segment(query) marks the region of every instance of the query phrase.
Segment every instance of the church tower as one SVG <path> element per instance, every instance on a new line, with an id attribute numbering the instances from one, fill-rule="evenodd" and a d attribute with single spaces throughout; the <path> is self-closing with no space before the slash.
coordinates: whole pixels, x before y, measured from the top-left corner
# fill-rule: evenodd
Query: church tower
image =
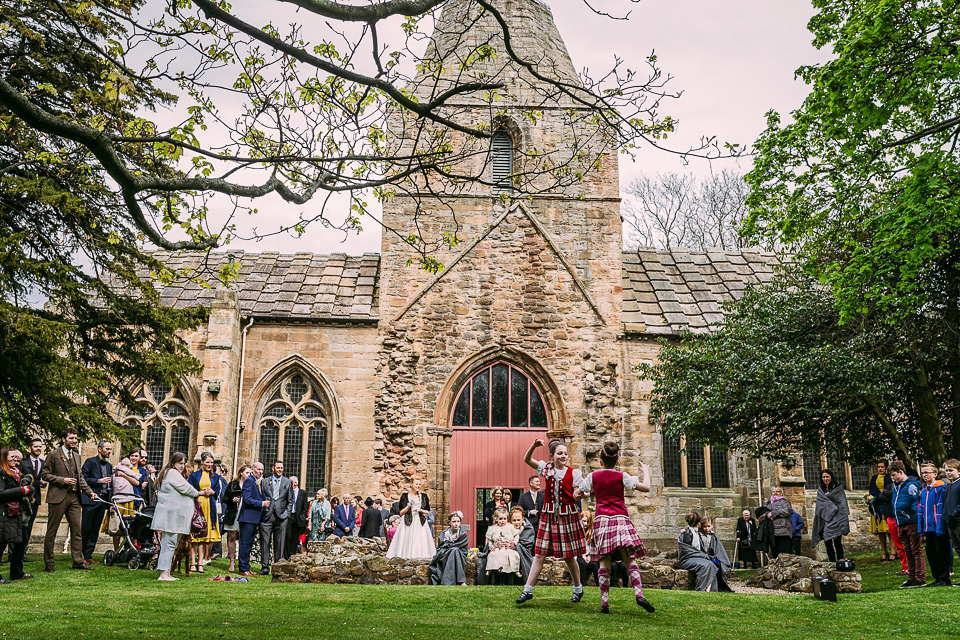
<path id="1" fill-rule="evenodd" d="M 593 455 L 604 437 L 623 428 L 618 392 L 622 374 L 617 346 L 622 333 L 622 249 L 618 169 L 614 136 L 596 120 L 548 6 L 539 0 L 496 0 L 495 5 L 510 29 L 508 42 L 496 18 L 470 0 L 452 0 L 444 5 L 419 75 L 409 89 L 422 104 L 459 82 L 499 82 L 499 90 L 455 96 L 442 110 L 452 121 L 493 134 L 480 140 L 455 131 L 448 133 L 452 147 L 468 152 L 456 171 L 481 178 L 477 183 L 454 189 L 442 180 L 419 185 L 419 193 L 397 194 L 383 205 L 384 231 L 380 272 L 381 390 L 377 400 L 378 460 L 384 494 L 394 496 L 413 475 L 426 478 L 439 512 L 461 509 L 472 523 L 471 506 L 492 486 L 525 487 L 529 470 L 522 465 L 522 453 L 536 437 L 561 437 L 570 441 L 574 461 Z M 422 270 L 416 253 L 401 238 L 418 232 L 443 267 L 437 274 Z M 412 146 L 411 133 L 424 122 L 399 116 L 390 131 Z M 455 234 L 458 244 L 444 246 L 443 234 Z M 507 41 L 524 64 L 515 62 L 506 50 Z"/>

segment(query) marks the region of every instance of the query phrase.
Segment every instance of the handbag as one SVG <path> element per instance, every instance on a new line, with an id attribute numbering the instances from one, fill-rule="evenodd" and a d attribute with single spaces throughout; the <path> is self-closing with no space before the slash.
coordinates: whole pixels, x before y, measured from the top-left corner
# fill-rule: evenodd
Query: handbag
<path id="1" fill-rule="evenodd" d="M 205 538 L 208 534 L 208 525 L 201 506 L 199 502 L 195 501 L 194 504 L 194 513 L 191 522 L 191 529 L 190 533 L 193 538 Z"/>
<path id="2" fill-rule="evenodd" d="M 335 529 L 335 527 L 332 523 L 328 521 L 324 527 L 323 529 L 323 533 L 329 535 L 333 533 Z"/>
<path id="3" fill-rule="evenodd" d="M 120 534 L 120 515 L 114 510 L 109 511 L 106 533 L 111 536 L 115 536 Z"/>

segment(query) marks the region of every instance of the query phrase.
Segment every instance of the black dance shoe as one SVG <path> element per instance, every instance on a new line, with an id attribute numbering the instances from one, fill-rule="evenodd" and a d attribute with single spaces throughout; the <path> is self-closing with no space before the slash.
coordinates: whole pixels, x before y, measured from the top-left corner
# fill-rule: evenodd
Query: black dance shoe
<path id="1" fill-rule="evenodd" d="M 637 597 L 636 600 L 637 604 L 648 612 L 652 613 L 655 611 L 655 607 L 648 601 L 642 597 Z"/>
<path id="2" fill-rule="evenodd" d="M 608 605 L 602 605 L 600 609 L 600 613 L 603 614 L 609 614 L 610 610 Z"/>
<path id="3" fill-rule="evenodd" d="M 573 592 L 573 593 L 570 600 L 571 603 L 576 603 L 580 602 L 585 592 L 581 590 L 580 592 Z"/>
<path id="4" fill-rule="evenodd" d="M 516 604 L 521 604 L 533 599 L 533 592 L 522 592 L 520 596 L 516 600 Z"/>

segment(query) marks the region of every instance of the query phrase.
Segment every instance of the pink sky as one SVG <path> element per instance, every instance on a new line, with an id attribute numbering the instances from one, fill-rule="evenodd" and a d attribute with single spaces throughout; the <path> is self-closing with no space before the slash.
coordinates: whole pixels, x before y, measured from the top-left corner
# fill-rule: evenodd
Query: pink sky
<path id="1" fill-rule="evenodd" d="M 720 140 L 750 145 L 764 127 L 764 114 L 771 108 L 786 113 L 800 105 L 808 88 L 792 76 L 798 66 L 824 60 L 826 56 L 812 47 L 806 25 L 814 10 L 808 0 L 733 0 L 726 2 L 699 0 L 647 0 L 634 4 L 625 0 L 592 0 L 592 5 L 617 14 L 632 9 L 629 21 L 615 21 L 592 14 L 579 0 L 551 0 L 555 20 L 578 70 L 587 67 L 598 70 L 611 67 L 614 55 L 622 57 L 632 68 L 640 68 L 645 57 L 655 49 L 661 68 L 674 77 L 669 86 L 685 92 L 679 100 L 666 103 L 662 112 L 680 120 L 680 129 L 667 144 L 684 149 L 704 135 L 715 135 Z M 230 247 L 253 251 L 364 253 L 379 251 L 380 235 L 377 225 L 368 219 L 363 232 L 346 237 L 316 224 L 300 240 L 278 235 L 259 242 L 235 241 Z M 678 157 L 649 149 L 640 149 L 635 162 L 621 155 L 621 187 L 626 187 L 639 173 L 678 172 L 690 171 L 701 174 L 731 166 L 745 172 L 749 167 L 749 158 L 732 161 L 695 161 L 685 168 Z M 263 201 L 259 209 L 275 220 L 285 217 L 283 210 Z"/>

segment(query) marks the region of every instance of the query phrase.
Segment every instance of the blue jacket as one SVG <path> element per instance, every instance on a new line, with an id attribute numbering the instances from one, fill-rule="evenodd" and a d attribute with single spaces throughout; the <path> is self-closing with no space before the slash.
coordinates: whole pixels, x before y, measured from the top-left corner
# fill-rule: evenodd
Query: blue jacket
<path id="1" fill-rule="evenodd" d="M 912 477 L 908 477 L 903 483 L 893 483 L 892 501 L 892 505 L 893 516 L 898 526 L 918 523 L 918 505 L 921 487 L 919 479 Z"/>
<path id="2" fill-rule="evenodd" d="M 214 472 L 211 475 L 211 487 L 214 492 L 212 495 L 199 498 L 201 500 L 207 500 L 209 505 L 209 511 L 212 520 L 216 523 L 219 529 L 219 523 L 222 518 L 222 513 L 220 513 L 219 505 L 223 498 L 226 488 L 226 482 L 222 476 Z M 191 473 L 187 480 L 190 485 L 199 491 L 200 489 L 199 485 L 203 471 L 198 470 Z"/>
<path id="3" fill-rule="evenodd" d="M 263 514 L 263 509 L 262 505 L 264 497 L 257 483 L 257 479 L 251 474 L 244 480 L 240 514 L 237 521 L 240 523 L 259 523 Z"/>
<path id="4" fill-rule="evenodd" d="M 342 504 L 334 508 L 333 517 L 335 528 L 333 535 L 339 537 L 347 536 L 356 527 L 355 516 L 355 509 L 352 505 L 346 510 Z"/>
<path id="5" fill-rule="evenodd" d="M 946 485 L 941 481 L 937 480 L 931 485 L 924 485 L 921 490 L 918 506 L 918 533 L 923 534 L 945 535 L 947 532 L 946 525 L 943 515 L 944 496 Z"/>
<path id="6" fill-rule="evenodd" d="M 793 526 L 793 537 L 802 537 L 802 530 L 805 523 L 803 518 L 797 511 L 793 511 L 791 518 Z"/>
<path id="7" fill-rule="evenodd" d="M 960 527 L 960 479 L 945 486 L 944 493 L 944 502 L 943 515 L 949 529 Z"/>
<path id="8" fill-rule="evenodd" d="M 93 492 L 105 500 L 110 500 L 112 484 L 102 484 L 98 481 L 105 477 L 112 477 L 113 468 L 111 463 L 105 461 L 106 475 L 103 474 L 99 456 L 95 456 L 85 460 L 81 469 L 81 474 Z M 92 505 L 96 503 L 84 493 L 81 493 L 81 505 Z"/>

